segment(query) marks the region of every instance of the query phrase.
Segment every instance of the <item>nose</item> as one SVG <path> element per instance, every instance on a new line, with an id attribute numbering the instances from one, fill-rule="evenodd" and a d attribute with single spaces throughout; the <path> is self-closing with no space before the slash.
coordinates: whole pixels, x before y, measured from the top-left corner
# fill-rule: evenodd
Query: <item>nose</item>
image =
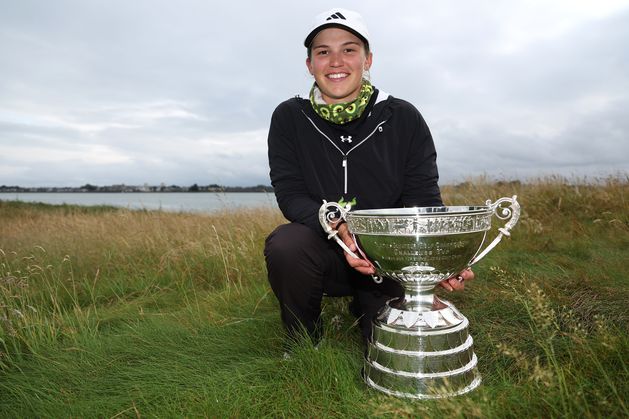
<path id="1" fill-rule="evenodd" d="M 342 54 L 340 53 L 332 52 L 331 55 L 329 63 L 330 63 L 330 66 L 335 67 L 339 67 L 343 65 Z"/>

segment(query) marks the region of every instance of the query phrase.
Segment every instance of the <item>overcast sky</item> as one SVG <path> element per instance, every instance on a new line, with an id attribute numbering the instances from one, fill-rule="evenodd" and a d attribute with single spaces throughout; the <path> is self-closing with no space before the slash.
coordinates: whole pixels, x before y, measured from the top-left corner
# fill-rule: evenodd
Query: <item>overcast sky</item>
<path id="1" fill-rule="evenodd" d="M 0 185 L 43 186 L 67 186 L 120 184 L 219 184 L 227 186 L 269 184 L 266 140 L 271 113 L 282 100 L 308 92 L 313 81 L 306 68 L 303 41 L 314 15 L 337 6 L 360 11 L 367 21 L 375 60 L 370 74 L 375 87 L 415 104 L 433 132 L 442 182 L 454 182 L 482 174 L 507 179 L 553 174 L 571 177 L 596 177 L 629 172 L 629 1 L 598 0 L 490 1 L 300 1 L 127 0 L 0 0 Z"/>

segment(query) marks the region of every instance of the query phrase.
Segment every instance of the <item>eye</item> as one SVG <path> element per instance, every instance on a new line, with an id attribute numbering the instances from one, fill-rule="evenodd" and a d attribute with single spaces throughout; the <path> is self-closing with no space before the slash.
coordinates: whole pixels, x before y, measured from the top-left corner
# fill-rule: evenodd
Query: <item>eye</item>
<path id="1" fill-rule="evenodd" d="M 356 49 L 354 48 L 348 47 L 350 48 L 345 48 L 344 52 L 347 53 L 352 53 L 356 51 Z"/>
<path id="2" fill-rule="evenodd" d="M 328 53 L 328 51 L 326 50 L 320 50 L 318 51 L 317 51 L 316 55 L 327 55 Z"/>

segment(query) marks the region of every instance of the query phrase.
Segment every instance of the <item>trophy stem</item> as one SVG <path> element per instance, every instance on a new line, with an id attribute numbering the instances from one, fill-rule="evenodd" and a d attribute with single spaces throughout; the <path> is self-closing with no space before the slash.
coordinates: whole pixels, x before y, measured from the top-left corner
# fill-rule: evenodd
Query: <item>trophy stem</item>
<path id="1" fill-rule="evenodd" d="M 390 302 L 390 306 L 399 310 L 415 312 L 419 312 L 419 313 L 432 311 L 444 307 L 439 299 L 435 297 L 434 292 L 435 284 L 430 284 L 426 285 L 409 282 L 402 283 L 404 290 L 404 298 L 399 300 Z M 437 308 L 436 304 L 441 304 L 442 307 Z"/>

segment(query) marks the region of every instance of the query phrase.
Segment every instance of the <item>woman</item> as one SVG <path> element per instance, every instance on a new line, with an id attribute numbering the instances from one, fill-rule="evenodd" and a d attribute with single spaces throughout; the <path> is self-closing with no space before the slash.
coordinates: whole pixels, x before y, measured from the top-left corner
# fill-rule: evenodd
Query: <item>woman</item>
<path id="1" fill-rule="evenodd" d="M 303 328 L 316 342 L 321 336 L 320 312 L 322 296 L 355 296 L 351 306 L 352 312 L 359 317 L 363 340 L 371 339 L 371 321 L 388 299 L 403 295 L 401 285 L 387 278 L 380 284 L 372 282 L 373 267 L 368 261 L 344 255 L 339 246 L 326 238 L 318 220 L 318 210 L 324 200 L 352 202 L 354 209 L 389 208 L 408 206 L 441 206 L 442 202 L 438 185 L 436 153 L 430 132 L 420 113 L 409 103 L 376 89 L 369 81 L 368 72 L 374 56 L 369 48 L 369 34 L 362 18 L 358 13 L 343 9 L 334 9 L 318 15 L 304 42 L 307 52 L 306 66 L 315 80 L 308 99 L 296 97 L 279 104 L 273 114 L 268 138 L 270 175 L 280 209 L 291 223 L 279 226 L 266 240 L 265 253 L 270 284 L 280 303 L 282 320 L 290 337 L 295 337 Z M 457 277 L 445 281 L 441 284 L 450 291 L 464 289 L 463 281 L 473 279 L 472 271 L 464 271 Z M 351 250 L 356 250 L 344 223 L 338 226 L 339 235 Z"/>

